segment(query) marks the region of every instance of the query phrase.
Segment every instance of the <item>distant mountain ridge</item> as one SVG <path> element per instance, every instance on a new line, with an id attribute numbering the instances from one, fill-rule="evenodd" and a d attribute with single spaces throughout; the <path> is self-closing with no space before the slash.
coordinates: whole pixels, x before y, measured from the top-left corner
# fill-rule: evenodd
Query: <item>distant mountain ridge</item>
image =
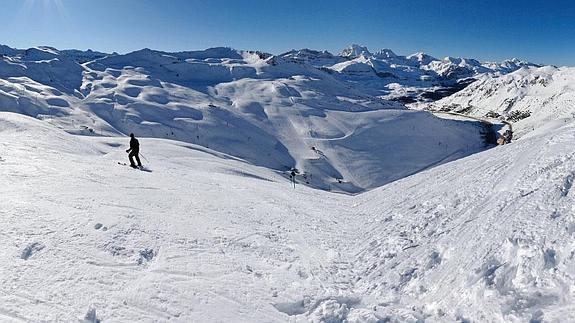
<path id="1" fill-rule="evenodd" d="M 396 54 L 392 49 L 383 49 L 373 53 L 365 46 L 354 44 L 349 46 L 336 55 L 324 50 L 305 49 L 293 50 L 277 55 L 261 52 L 251 52 L 266 58 L 270 57 L 300 64 L 305 64 L 332 74 L 336 78 L 372 95 L 388 100 L 397 100 L 405 103 L 433 101 L 459 91 L 481 75 L 487 74 L 504 75 L 525 67 L 542 67 L 540 65 L 514 58 L 498 62 L 483 62 L 470 58 L 447 57 L 439 59 L 422 52 L 404 56 Z M 89 50 L 59 50 L 46 46 L 22 50 L 0 45 L 0 55 L 25 57 L 30 53 L 38 50 L 61 55 L 82 64 L 113 56 L 131 56 L 138 51 L 122 55 L 115 53 L 107 53 Z M 169 52 L 143 49 L 154 53 L 184 61 L 188 59 L 242 59 L 241 53 L 250 51 L 239 51 L 225 47 L 218 47 L 205 50 L 174 52 Z"/>
<path id="2" fill-rule="evenodd" d="M 325 51 L 318 51 L 307 49 L 294 50 L 278 55 L 286 59 L 320 68 L 333 74 L 340 79 L 359 86 L 372 95 L 386 99 L 399 100 L 407 103 L 419 101 L 431 101 L 453 93 L 463 88 L 470 83 L 469 78 L 475 78 L 485 74 L 495 74 L 500 75 L 509 73 L 524 67 L 540 67 L 540 65 L 520 60 L 515 58 L 501 62 L 480 62 L 476 59 L 447 57 L 439 59 L 421 52 L 405 56 L 398 55 L 390 49 L 383 49 L 372 54 L 367 47 L 354 44 L 344 49 L 338 56 Z"/>

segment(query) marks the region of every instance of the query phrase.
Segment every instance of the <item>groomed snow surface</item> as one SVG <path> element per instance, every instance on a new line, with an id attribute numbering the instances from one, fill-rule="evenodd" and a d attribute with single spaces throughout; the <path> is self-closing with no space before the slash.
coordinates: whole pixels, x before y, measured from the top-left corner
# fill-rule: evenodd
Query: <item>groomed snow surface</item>
<path id="1" fill-rule="evenodd" d="M 532 321 L 566 322 L 574 320 L 575 230 L 573 183 L 575 130 L 572 122 L 520 141 L 428 170 L 355 197 L 317 190 L 299 185 L 294 189 L 288 179 L 275 172 L 199 146 L 161 139 L 141 139 L 142 152 L 148 161 L 144 172 L 116 164 L 125 159 L 125 138 L 76 137 L 37 120 L 10 113 L 0 113 L 1 185 L 0 213 L 2 217 L 0 273 L 0 319 L 7 321 L 157 321 L 206 322 L 211 321 L 258 322 L 309 321 L 316 322 L 455 321 Z"/>

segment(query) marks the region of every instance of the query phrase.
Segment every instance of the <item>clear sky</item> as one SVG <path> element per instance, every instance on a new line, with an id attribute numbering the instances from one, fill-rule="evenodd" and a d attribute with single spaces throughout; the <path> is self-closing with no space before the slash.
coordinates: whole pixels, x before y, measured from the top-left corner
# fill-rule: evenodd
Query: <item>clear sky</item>
<path id="1" fill-rule="evenodd" d="M 423 51 L 437 57 L 451 56 L 470 57 L 486 60 L 499 60 L 515 57 L 541 63 L 560 65 L 575 65 L 575 1 L 559 0 L 476 0 L 361 0 L 121 0 L 0 0 L 0 43 L 19 48 L 47 45 L 62 49 L 69 48 L 124 52 L 140 49 L 145 47 L 170 51 L 202 49 L 217 46 L 228 46 L 239 49 L 261 50 L 277 54 L 295 48 L 325 49 L 335 53 L 351 43 L 363 44 L 373 51 L 383 48 L 390 48 L 400 55 Z"/>

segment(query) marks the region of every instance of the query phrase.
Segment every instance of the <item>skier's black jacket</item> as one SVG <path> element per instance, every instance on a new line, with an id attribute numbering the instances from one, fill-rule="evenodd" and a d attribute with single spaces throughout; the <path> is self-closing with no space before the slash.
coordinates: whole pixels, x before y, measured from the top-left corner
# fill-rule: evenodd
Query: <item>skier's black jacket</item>
<path id="1" fill-rule="evenodd" d="M 137 139 L 133 137 L 132 137 L 130 141 L 130 151 L 134 153 L 138 153 L 139 151 L 139 143 Z"/>

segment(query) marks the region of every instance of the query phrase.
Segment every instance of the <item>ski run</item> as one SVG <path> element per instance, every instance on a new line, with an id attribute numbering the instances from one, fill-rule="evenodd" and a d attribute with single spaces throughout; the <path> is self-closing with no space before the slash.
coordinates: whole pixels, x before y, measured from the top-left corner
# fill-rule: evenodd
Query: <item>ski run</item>
<path id="1" fill-rule="evenodd" d="M 23 51 L 0 46 L 0 219 L 0 322 L 575 322 L 575 142 L 574 69 L 542 67 L 516 60 L 495 64 L 452 58 L 438 60 L 424 54 L 399 56 L 387 49 L 374 54 L 360 46 L 352 46 L 338 55 L 306 49 L 277 56 L 220 48 L 197 52 L 167 53 L 145 50 L 124 55 L 36 48 Z M 422 93 L 449 87 L 471 77 L 473 82 L 461 91 L 433 102 L 421 100 Z M 516 134 L 509 145 L 487 146 L 485 132 L 508 129 L 504 121 L 511 123 Z M 130 169 L 126 153 L 131 131 L 139 138 L 143 169 Z M 402 93 L 418 101 L 408 108 L 397 97 Z M 393 83 L 384 71 L 403 76 L 404 84 Z M 458 116 L 431 112 L 458 112 Z"/>

